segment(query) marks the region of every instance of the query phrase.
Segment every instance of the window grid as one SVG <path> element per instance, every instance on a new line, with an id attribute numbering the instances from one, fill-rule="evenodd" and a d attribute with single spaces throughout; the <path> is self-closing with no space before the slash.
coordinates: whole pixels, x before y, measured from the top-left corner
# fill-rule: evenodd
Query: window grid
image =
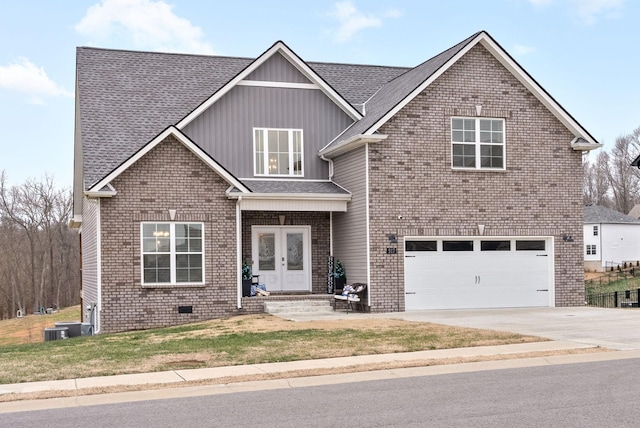
<path id="1" fill-rule="evenodd" d="M 595 244 L 591 245 L 587 245 L 586 248 L 586 254 L 589 255 L 597 255 L 596 246 Z"/>
<path id="2" fill-rule="evenodd" d="M 303 137 L 301 129 L 282 129 L 254 128 L 254 175 L 279 176 L 303 176 Z"/>
<path id="3" fill-rule="evenodd" d="M 504 119 L 499 119 L 455 117 L 451 119 L 452 168 L 479 169 L 505 169 L 504 136 Z"/>
<path id="4" fill-rule="evenodd" d="M 593 226 L 593 236 L 598 236 L 599 232 L 599 230 L 598 226 Z"/>
<path id="5" fill-rule="evenodd" d="M 142 284 L 164 284 L 203 283 L 204 260 L 203 247 L 203 223 L 142 223 L 141 227 L 142 243 Z"/>

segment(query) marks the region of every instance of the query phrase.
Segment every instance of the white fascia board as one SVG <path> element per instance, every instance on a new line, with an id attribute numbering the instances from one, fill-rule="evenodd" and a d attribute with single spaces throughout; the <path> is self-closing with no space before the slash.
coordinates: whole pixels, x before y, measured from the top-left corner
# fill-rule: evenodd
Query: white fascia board
<path id="1" fill-rule="evenodd" d="M 574 151 L 589 151 L 600 148 L 604 145 L 597 143 L 591 143 L 579 137 L 575 137 L 571 142 L 571 146 Z"/>
<path id="2" fill-rule="evenodd" d="M 484 33 L 482 33 L 475 39 L 469 43 L 447 62 L 436 71 L 426 80 L 422 84 L 417 87 L 406 97 L 372 126 L 363 133 L 366 135 L 370 135 L 375 132 L 417 96 L 421 93 L 454 64 L 474 46 L 478 43 Z"/>
<path id="3" fill-rule="evenodd" d="M 109 183 L 105 183 L 107 184 L 100 187 L 95 186 L 87 191 L 83 192 L 85 196 L 91 198 L 96 198 L 111 197 L 116 196 L 117 192 L 113 186 Z M 104 186 L 108 188 L 108 190 L 103 190 Z"/>
<path id="4" fill-rule="evenodd" d="M 69 222 L 69 227 L 72 228 L 80 228 L 82 223 L 82 215 L 74 215 L 70 221 Z"/>
<path id="5" fill-rule="evenodd" d="M 110 182 L 116 178 L 168 137 L 172 135 L 196 156 L 213 170 L 231 185 L 237 188 L 244 193 L 249 193 L 249 191 L 244 185 L 193 142 L 177 128 L 170 126 L 152 140 L 126 161 L 124 162 L 85 193 L 88 197 L 92 194 L 96 197 L 105 197 L 107 192 L 99 192 L 104 186 L 111 186 Z"/>
<path id="6" fill-rule="evenodd" d="M 300 83 L 286 82 L 264 81 L 260 81 L 244 80 L 237 83 L 237 86 L 246 86 L 257 87 L 276 88 L 295 89 L 318 90 L 322 90 L 319 86 L 313 83 Z"/>
<path id="7" fill-rule="evenodd" d="M 178 123 L 175 127 L 182 129 L 216 102 L 263 64 L 271 57 L 275 54 L 279 52 L 286 58 L 306 77 L 315 84 L 346 113 L 355 120 L 360 120 L 363 116 L 339 94 L 334 90 L 281 41 L 276 43 L 230 81 Z"/>
<path id="8" fill-rule="evenodd" d="M 470 50 L 479 43 L 484 47 L 532 93 L 560 122 L 576 136 L 584 139 L 595 148 L 602 146 L 576 121 L 520 66 L 485 32 L 481 32 L 475 39 L 470 42 L 446 63 L 413 91 L 403 100 L 367 130 L 364 134 L 369 135 L 375 132 L 392 117 L 396 114 L 418 95 L 422 92 Z"/>
<path id="9" fill-rule="evenodd" d="M 325 201 L 329 200 L 338 201 L 350 201 L 352 198 L 351 194 L 324 194 L 302 193 L 237 193 L 228 191 L 226 196 L 230 199 L 236 199 L 240 198 L 245 199 L 268 200 L 310 200 Z"/>
<path id="10" fill-rule="evenodd" d="M 331 147 L 327 146 L 319 151 L 319 155 L 322 157 L 331 158 L 347 152 L 364 145 L 368 143 L 372 143 L 384 141 L 389 136 L 382 134 L 367 135 L 360 134 L 351 137 Z"/>
<path id="11" fill-rule="evenodd" d="M 484 32 L 479 35 L 477 40 L 472 43 L 474 45 L 479 42 L 506 68 L 553 114 L 559 121 L 577 137 L 581 137 L 596 148 L 602 146 L 559 104 L 518 64 L 489 36 Z"/>

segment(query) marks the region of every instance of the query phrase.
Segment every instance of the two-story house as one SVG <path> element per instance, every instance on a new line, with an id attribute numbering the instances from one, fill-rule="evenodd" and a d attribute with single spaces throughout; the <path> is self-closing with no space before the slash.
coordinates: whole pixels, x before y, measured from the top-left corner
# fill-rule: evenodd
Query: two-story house
<path id="1" fill-rule="evenodd" d="M 584 299 L 582 276 L 582 152 L 599 147 L 598 142 L 535 81 L 488 33 L 480 32 L 413 68 L 306 62 L 281 41 L 255 59 L 77 48 L 77 67 L 74 197 L 74 224 L 81 229 L 84 316 L 99 333 L 146 328 L 261 311 L 264 299 L 327 298 L 328 258 L 332 256 L 343 261 L 349 282 L 368 283 L 365 305 L 372 313 L 437 308 L 474 308 L 583 305 Z M 242 296 L 242 262 L 250 264 L 272 295 L 262 298 Z"/>

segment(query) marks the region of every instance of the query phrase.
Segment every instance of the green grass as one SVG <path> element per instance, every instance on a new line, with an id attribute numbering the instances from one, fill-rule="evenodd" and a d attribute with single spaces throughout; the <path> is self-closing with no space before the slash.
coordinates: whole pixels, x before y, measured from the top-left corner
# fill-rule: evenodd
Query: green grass
<path id="1" fill-rule="evenodd" d="M 360 320 L 345 327 L 345 321 L 330 321 L 322 323 L 293 323 L 266 314 L 231 318 L 162 329 L 83 337 L 57 341 L 0 346 L 0 384 L 181 369 L 224 366 L 372 354 L 539 341 L 541 339 L 506 333 L 395 320 Z M 0 325 L 0 338 L 3 332 L 4 320 Z"/>
<path id="2" fill-rule="evenodd" d="M 585 281 L 586 292 L 587 294 L 600 293 L 608 293 L 616 291 L 625 291 L 640 288 L 640 277 L 621 274 L 619 275 L 615 274 L 608 279 L 605 278 Z"/>

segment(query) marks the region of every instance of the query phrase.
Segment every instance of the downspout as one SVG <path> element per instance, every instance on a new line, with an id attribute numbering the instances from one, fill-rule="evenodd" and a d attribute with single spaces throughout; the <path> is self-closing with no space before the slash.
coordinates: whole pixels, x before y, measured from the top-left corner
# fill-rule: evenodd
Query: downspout
<path id="1" fill-rule="evenodd" d="M 330 256 L 334 256 L 333 243 L 333 212 L 330 212 Z M 324 155 L 320 155 L 321 159 L 328 162 L 329 168 L 329 177 L 328 177 L 330 181 L 333 181 L 334 171 L 334 164 L 332 159 L 327 159 Z"/>
<path id="2" fill-rule="evenodd" d="M 333 180 L 334 172 L 334 167 L 333 160 L 331 159 L 326 158 L 325 156 L 321 154 L 320 157 L 323 160 L 329 163 L 329 180 Z"/>
<path id="3" fill-rule="evenodd" d="M 371 296 L 372 292 L 371 281 L 371 263 L 370 228 L 370 211 L 369 206 L 370 206 L 369 183 L 369 144 L 368 141 L 365 145 L 365 196 L 366 204 L 365 202 L 366 220 L 366 246 L 367 262 L 366 270 L 368 291 L 367 293 L 367 305 L 371 307 Z"/>
<path id="4" fill-rule="evenodd" d="M 91 319 L 93 330 L 93 334 L 97 334 L 100 333 L 101 327 L 101 323 L 100 316 L 101 318 L 102 284 L 101 266 L 102 262 L 101 257 L 101 199 L 97 197 L 97 208 L 96 231 L 97 235 L 96 239 L 97 263 L 97 270 L 96 274 L 97 278 L 97 302 L 94 304 L 95 308 L 95 321 Z"/>
<path id="5" fill-rule="evenodd" d="M 237 266 L 236 270 L 237 276 L 237 308 L 240 309 L 242 308 L 242 229 L 241 204 L 242 196 L 240 195 L 237 200 L 236 205 L 236 246 Z"/>

